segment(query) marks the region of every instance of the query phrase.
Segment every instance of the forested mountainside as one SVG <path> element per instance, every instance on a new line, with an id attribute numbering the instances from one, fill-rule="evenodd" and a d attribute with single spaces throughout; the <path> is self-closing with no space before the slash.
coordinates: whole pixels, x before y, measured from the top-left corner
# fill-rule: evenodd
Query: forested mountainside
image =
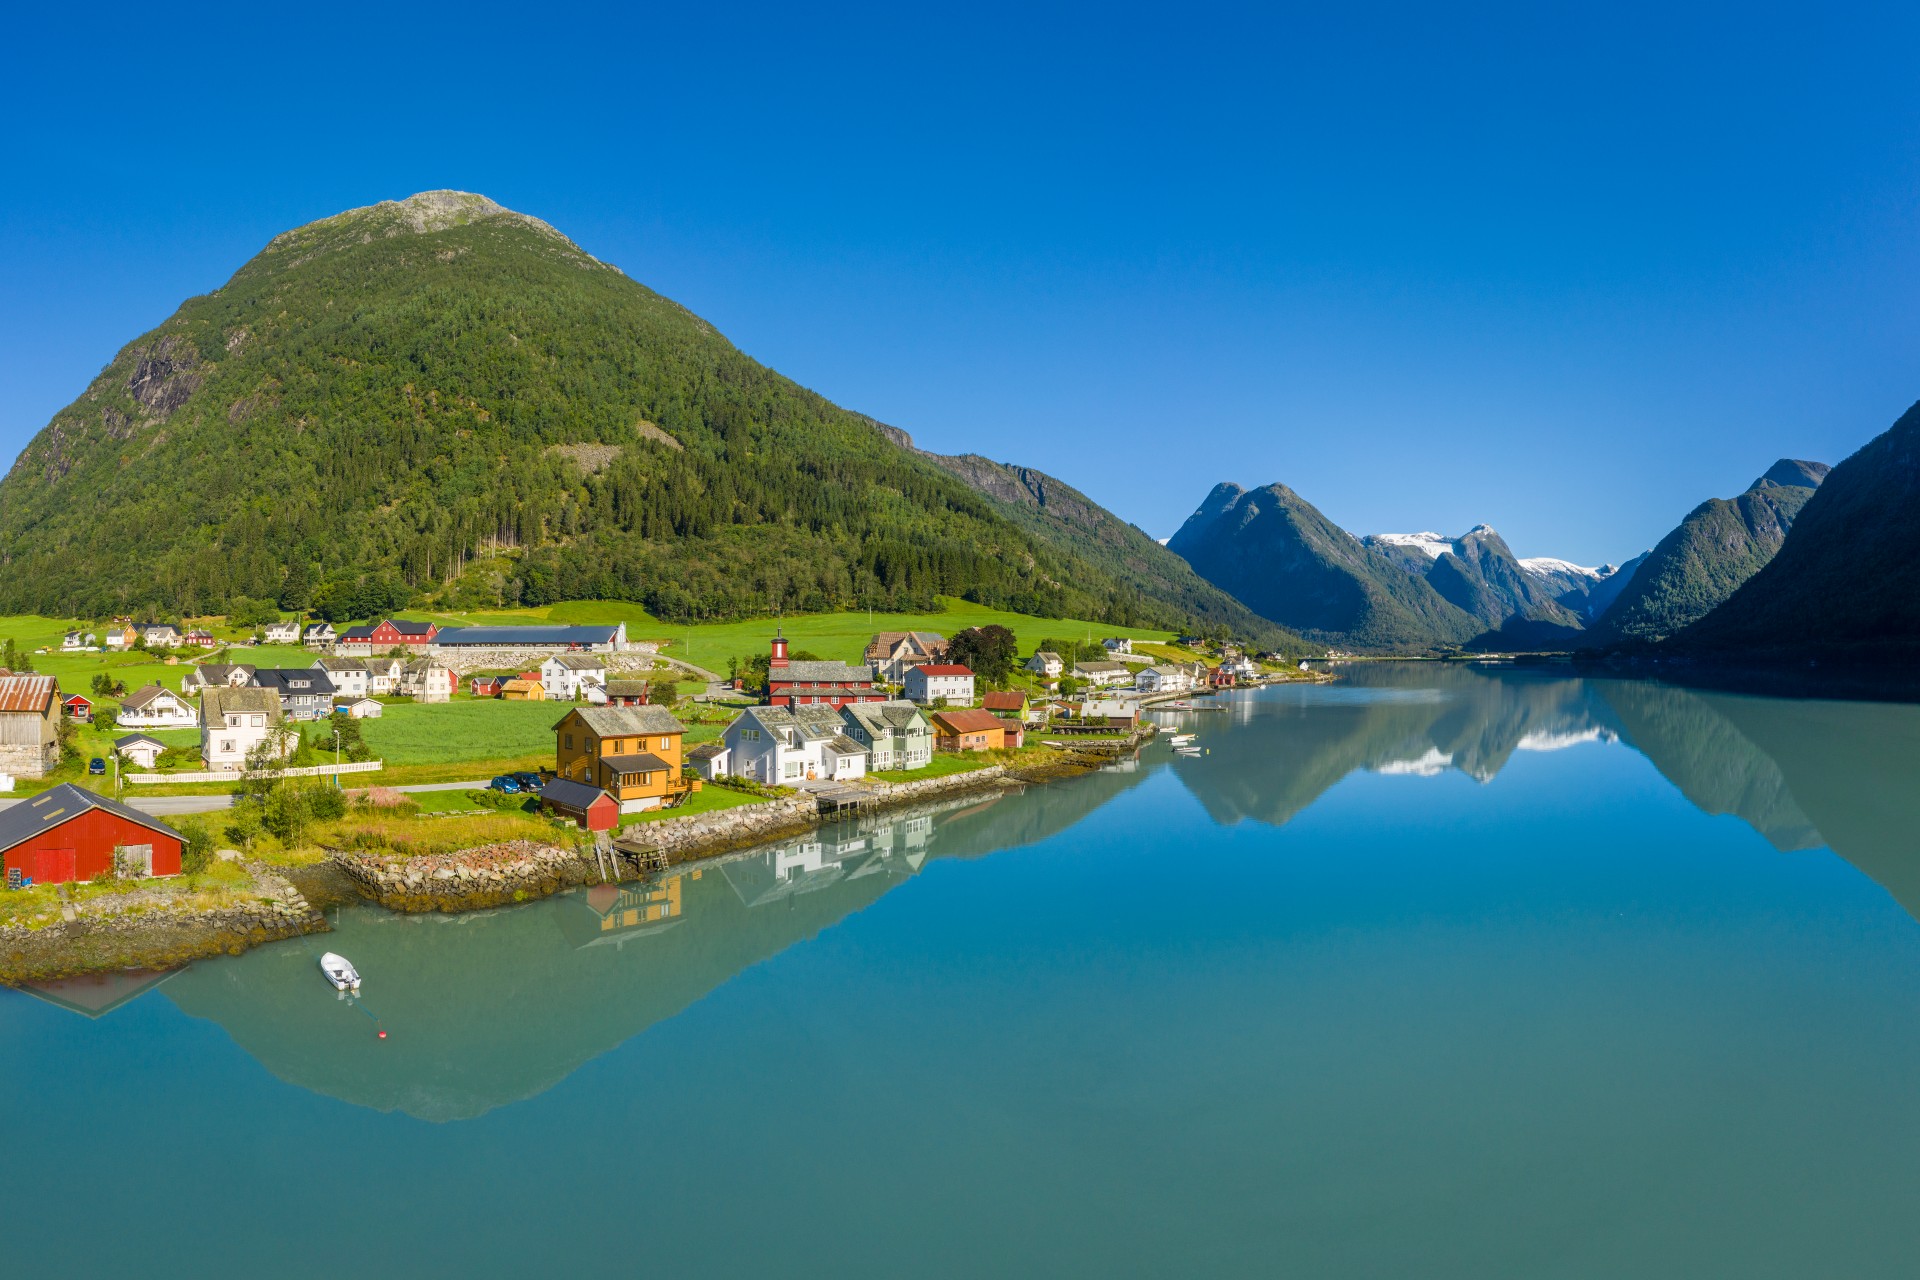
<path id="1" fill-rule="evenodd" d="M 1705 501 L 1658 543 L 1622 594 L 1586 637 L 1589 645 L 1605 645 L 1626 641 L 1656 641 L 1677 633 L 1725 601 L 1781 550 L 1795 521 L 1830 469 L 1824 464 L 1782 458 L 1738 497 Z"/>
<path id="2" fill-rule="evenodd" d="M 1132 524 L 1122 521 L 1079 491 L 1043 472 L 974 455 L 941 455 L 917 449 L 908 433 L 882 424 L 875 424 L 888 438 L 955 475 L 993 503 L 994 507 L 1044 544 L 1068 549 L 1100 567 L 1114 582 L 1149 597 L 1168 601 L 1185 610 L 1202 628 L 1219 628 L 1271 651 L 1302 655 L 1324 649 L 1257 614 L 1226 592 L 1201 578 L 1187 562 Z"/>
<path id="3" fill-rule="evenodd" d="M 1867 662 L 1910 662 L 1920 654 L 1920 404 L 1914 405 L 1888 430 L 1832 469 L 1806 499 L 1777 553 L 1717 608 L 1667 642 L 1672 651 L 1746 659 L 1819 659 Z"/>
<path id="4" fill-rule="evenodd" d="M 925 607 L 940 593 L 1038 614 L 1183 628 L 1200 596 L 1037 533 L 945 469 L 743 354 L 699 317 L 596 260 L 551 227 L 475 195 L 435 191 L 340 214 L 279 235 L 218 290 L 186 301 L 160 326 L 130 343 L 25 449 L 0 485 L 0 611 L 84 616 L 126 611 L 217 612 L 243 596 L 353 617 L 426 596 L 461 608 L 584 597 L 634 599 L 665 619 L 705 619 L 846 607 Z"/>
<path id="5" fill-rule="evenodd" d="M 1274 484 L 1250 491 L 1222 482 L 1168 543 L 1169 549 L 1183 557 L 1201 577 L 1235 596 L 1257 613 L 1317 641 L 1358 650 L 1416 652 L 1460 646 L 1487 629 L 1479 620 L 1441 596 L 1420 573 L 1410 572 L 1407 564 L 1345 532 L 1284 484 Z"/>

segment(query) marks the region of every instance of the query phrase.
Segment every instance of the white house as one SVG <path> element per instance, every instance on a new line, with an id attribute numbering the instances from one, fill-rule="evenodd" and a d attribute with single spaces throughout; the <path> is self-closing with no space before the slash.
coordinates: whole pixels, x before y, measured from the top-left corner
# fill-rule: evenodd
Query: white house
<path id="1" fill-rule="evenodd" d="M 685 753 L 686 765 L 708 781 L 732 775 L 732 756 L 724 741 L 712 741 L 695 746 Z"/>
<path id="2" fill-rule="evenodd" d="M 301 639 L 300 625 L 298 620 L 269 623 L 265 628 L 263 634 L 265 642 L 271 644 L 299 644 Z"/>
<path id="3" fill-rule="evenodd" d="M 867 750 L 847 735 L 839 711 L 833 707 L 808 705 L 789 709 L 764 705 L 747 709 L 728 727 L 723 740 L 735 775 L 772 785 L 791 785 L 810 780 L 844 780 L 861 777 L 866 773 Z"/>
<path id="4" fill-rule="evenodd" d="M 97 640 L 93 633 L 84 633 L 80 631 L 68 631 L 63 638 L 62 649 L 69 652 L 90 649 L 96 646 Z"/>
<path id="5" fill-rule="evenodd" d="M 1242 654 L 1228 658 L 1221 663 L 1221 669 L 1228 674 L 1241 679 L 1256 677 L 1260 674 L 1260 667 L 1254 660 Z"/>
<path id="6" fill-rule="evenodd" d="M 335 628 L 329 623 L 322 621 L 308 627 L 304 634 L 304 644 L 310 648 L 323 648 L 331 646 L 338 638 Z"/>
<path id="7" fill-rule="evenodd" d="M 571 702 L 583 698 L 597 702 L 604 701 L 607 672 L 606 658 L 590 653 L 570 653 L 548 657 L 539 668 L 546 699 Z M 588 690 L 598 687 L 601 696 L 595 699 Z"/>
<path id="8" fill-rule="evenodd" d="M 178 629 L 168 624 L 150 624 L 136 628 L 140 636 L 150 648 L 168 648 L 179 647 L 183 642 L 183 637 Z"/>
<path id="9" fill-rule="evenodd" d="M 336 696 L 341 698 L 358 699 L 368 697 L 370 693 L 370 674 L 366 660 L 351 658 L 323 657 L 314 662 L 311 667 L 325 672 L 332 682 Z"/>
<path id="10" fill-rule="evenodd" d="M 937 699 L 944 699 L 947 705 L 969 705 L 974 699 L 975 674 L 962 664 L 924 664 L 909 670 L 906 675 L 904 690 L 907 700 L 926 706 Z"/>
<path id="11" fill-rule="evenodd" d="M 1135 687 L 1145 693 L 1158 694 L 1189 691 L 1194 687 L 1193 676 L 1184 666 L 1170 665 L 1155 665 L 1142 670 L 1135 676 Z"/>
<path id="12" fill-rule="evenodd" d="M 1102 640 L 1103 647 L 1109 655 L 1129 654 L 1133 653 L 1133 642 L 1130 638 L 1122 637 L 1110 637 Z"/>
<path id="13" fill-rule="evenodd" d="M 114 748 L 116 753 L 131 762 L 147 769 L 153 768 L 159 755 L 167 749 L 165 745 L 152 737 L 142 734 L 132 734 L 115 739 Z"/>
<path id="14" fill-rule="evenodd" d="M 403 663 L 397 691 L 402 696 L 409 697 L 423 703 L 448 703 L 458 686 L 458 677 L 452 669 L 431 658 L 416 658 Z"/>
<path id="15" fill-rule="evenodd" d="M 361 696 L 347 699 L 336 703 L 336 710 L 345 711 L 352 719 L 379 718 L 383 715 L 384 704 L 369 697 Z"/>
<path id="16" fill-rule="evenodd" d="M 1126 664 L 1116 661 L 1096 661 L 1076 662 L 1072 670 L 1072 676 L 1090 687 L 1103 687 L 1128 684 L 1133 678 L 1133 669 Z"/>
<path id="17" fill-rule="evenodd" d="M 200 712 L 201 746 L 203 761 L 209 769 L 238 770 L 244 767 L 248 754 L 263 741 L 280 732 L 282 717 L 281 700 L 270 688 L 210 688 L 202 698 Z M 283 743 L 288 750 L 293 746 L 290 738 Z"/>
<path id="18" fill-rule="evenodd" d="M 406 659 L 389 657 L 374 657 L 363 660 L 368 674 L 366 693 L 373 696 L 392 695 L 398 691 L 402 675 L 407 664 Z"/>
<path id="19" fill-rule="evenodd" d="M 183 691 L 188 694 L 194 694 L 215 686 L 242 687 L 251 686 L 256 668 L 250 664 L 203 664 L 192 667 L 183 678 Z"/>
<path id="20" fill-rule="evenodd" d="M 1058 679 L 1064 670 L 1064 662 L 1059 654 L 1051 651 L 1037 651 L 1024 665 L 1025 669 L 1046 679 Z"/>
<path id="21" fill-rule="evenodd" d="M 162 728 L 192 727 L 199 720 L 196 710 L 185 698 L 156 683 L 136 690 L 125 698 L 117 718 L 118 725 L 131 727 Z"/>

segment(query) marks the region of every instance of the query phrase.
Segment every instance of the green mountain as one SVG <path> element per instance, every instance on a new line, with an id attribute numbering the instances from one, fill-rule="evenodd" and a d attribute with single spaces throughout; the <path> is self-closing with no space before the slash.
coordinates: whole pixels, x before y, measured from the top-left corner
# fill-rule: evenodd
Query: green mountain
<path id="1" fill-rule="evenodd" d="M 431 192 L 330 217 L 278 236 L 217 291 L 187 301 L 159 327 L 133 341 L 26 447 L 0 485 L 0 611 L 87 617 L 125 611 L 216 612 L 245 596 L 352 618 L 426 599 L 458 608 L 591 597 L 636 600 L 664 619 L 711 619 L 852 607 L 927 607 L 941 593 L 1042 615 L 1177 627 L 1230 606 L 1157 568 L 1121 573 L 1124 560 L 1010 510 L 849 412 L 753 361 L 697 316 L 592 257 L 547 224 L 462 192 Z"/>
<path id="2" fill-rule="evenodd" d="M 1025 531 L 1049 545 L 1068 547 L 1103 570 L 1115 582 L 1146 597 L 1175 603 L 1200 625 L 1220 627 L 1265 649 L 1302 655 L 1319 648 L 1257 614 L 1229 594 L 1200 577 L 1187 562 L 1134 525 L 1122 521 L 1064 482 L 1034 469 L 993 461 L 976 454 L 948 456 L 917 449 L 906 431 L 876 423 L 889 438 L 959 478 Z"/>
<path id="3" fill-rule="evenodd" d="M 1345 532 L 1287 486 L 1275 483 L 1249 492 L 1232 483 L 1221 483 L 1169 541 L 1168 548 L 1185 559 L 1202 578 L 1236 597 L 1253 611 L 1317 641 L 1360 651 L 1419 651 L 1459 646 L 1488 629 L 1482 622 L 1444 598 L 1406 562 Z"/>
<path id="4" fill-rule="evenodd" d="M 1777 554 L 1721 605 L 1667 643 L 1678 651 L 1751 659 L 1824 659 L 1867 662 L 1908 661 L 1920 653 L 1920 404 L 1914 405 L 1888 430 L 1838 465 L 1807 498 Z"/>
<path id="5" fill-rule="evenodd" d="M 1653 549 L 1627 586 L 1586 638 L 1592 646 L 1630 641 L 1656 641 L 1676 633 L 1701 618 L 1730 597 L 1779 552 L 1799 515 L 1829 470 L 1822 464 L 1783 458 L 1735 499 L 1712 499 L 1700 505 Z"/>

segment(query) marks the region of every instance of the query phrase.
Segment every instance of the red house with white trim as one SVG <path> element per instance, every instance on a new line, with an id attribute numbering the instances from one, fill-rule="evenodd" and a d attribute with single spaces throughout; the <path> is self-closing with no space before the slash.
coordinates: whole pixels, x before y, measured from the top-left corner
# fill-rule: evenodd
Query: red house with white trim
<path id="1" fill-rule="evenodd" d="M 384 650 L 397 646 L 423 649 L 432 643 L 439 630 L 436 623 L 387 619 L 381 622 L 372 629 L 366 641 L 377 649 Z"/>
<path id="2" fill-rule="evenodd" d="M 69 783 L 61 785 L 0 811 L 0 858 L 8 871 L 16 868 L 38 885 L 88 879 L 105 871 L 127 876 L 168 876 L 180 874 L 183 839 L 180 834 L 151 816 Z"/>
<path id="3" fill-rule="evenodd" d="M 778 633 L 772 642 L 768 676 L 768 703 L 790 709 L 804 705 L 844 706 L 853 703 L 886 701 L 888 694 L 875 685 L 872 666 L 820 660 L 789 660 L 786 640 Z"/>

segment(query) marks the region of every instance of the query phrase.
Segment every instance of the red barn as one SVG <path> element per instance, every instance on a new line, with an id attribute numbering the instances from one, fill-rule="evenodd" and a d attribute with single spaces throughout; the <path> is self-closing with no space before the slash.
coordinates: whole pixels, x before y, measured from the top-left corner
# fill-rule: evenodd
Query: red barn
<path id="1" fill-rule="evenodd" d="M 0 812 L 0 854 L 7 870 L 17 868 L 37 884 L 89 879 L 103 872 L 147 876 L 167 876 L 180 874 L 183 837 L 157 819 L 72 784 L 62 784 Z"/>
<path id="2" fill-rule="evenodd" d="M 389 619 L 381 622 L 372 629 L 366 641 L 378 649 L 385 650 L 397 646 L 423 648 L 432 643 L 439 630 L 438 626 L 432 623 Z"/>

